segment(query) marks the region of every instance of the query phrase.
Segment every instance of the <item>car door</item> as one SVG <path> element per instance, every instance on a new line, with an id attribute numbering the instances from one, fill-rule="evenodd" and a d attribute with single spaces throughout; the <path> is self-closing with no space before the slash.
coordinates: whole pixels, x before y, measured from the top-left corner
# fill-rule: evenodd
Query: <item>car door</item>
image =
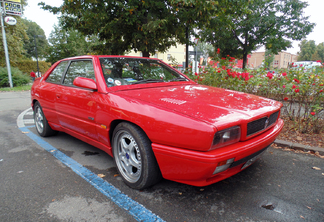
<path id="1" fill-rule="evenodd" d="M 55 103 L 57 98 L 56 95 L 57 87 L 59 87 L 62 81 L 63 74 L 64 74 L 68 64 L 68 61 L 62 61 L 56 66 L 39 88 L 40 92 L 38 94 L 41 105 L 48 122 L 58 124 L 57 114 L 56 112 Z"/>
<path id="2" fill-rule="evenodd" d="M 74 60 L 76 61 L 71 61 L 65 75 L 61 86 L 57 87 L 56 94 L 56 101 L 55 105 L 60 125 L 68 130 L 73 133 L 77 133 L 90 138 L 97 140 L 96 126 L 95 123 L 96 122 L 95 115 L 97 108 L 96 98 L 97 96 L 97 91 L 77 87 L 73 85 L 73 82 L 76 77 L 83 77 L 93 79 L 95 80 L 95 75 L 92 60 Z"/>

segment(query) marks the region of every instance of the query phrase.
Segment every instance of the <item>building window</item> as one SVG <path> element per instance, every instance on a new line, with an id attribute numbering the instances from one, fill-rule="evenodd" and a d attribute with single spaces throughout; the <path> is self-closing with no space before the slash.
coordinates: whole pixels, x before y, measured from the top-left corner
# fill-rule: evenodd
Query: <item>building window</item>
<path id="1" fill-rule="evenodd" d="M 277 60 L 275 60 L 274 63 L 274 65 L 279 65 L 279 61 Z"/>
<path id="2" fill-rule="evenodd" d="M 170 61 L 171 59 L 171 54 L 167 54 L 167 60 Z"/>

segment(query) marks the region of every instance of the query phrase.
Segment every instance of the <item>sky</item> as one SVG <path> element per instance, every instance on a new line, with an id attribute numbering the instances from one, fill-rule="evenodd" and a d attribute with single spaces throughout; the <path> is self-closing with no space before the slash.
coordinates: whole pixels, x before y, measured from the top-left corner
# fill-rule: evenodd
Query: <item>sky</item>
<path id="1" fill-rule="evenodd" d="M 63 0 L 28 0 L 28 5 L 25 9 L 24 13 L 24 17 L 29 20 L 36 22 L 45 32 L 46 37 L 48 38 L 50 34 L 53 29 L 54 24 L 58 24 L 57 16 L 55 16 L 51 13 L 47 11 L 42 10 L 37 4 L 42 1 L 52 6 L 60 6 L 63 2 Z M 315 28 L 314 28 L 312 33 L 311 33 L 305 38 L 308 40 L 314 40 L 316 44 L 324 42 L 324 18 L 323 14 L 324 4 L 324 0 L 303 0 L 308 2 L 309 6 L 304 10 L 305 15 L 309 16 L 309 21 L 316 24 Z M 299 51 L 299 45 L 300 41 L 293 42 L 293 47 L 286 50 L 288 52 L 295 54 Z M 265 49 L 259 49 L 262 51 Z"/>

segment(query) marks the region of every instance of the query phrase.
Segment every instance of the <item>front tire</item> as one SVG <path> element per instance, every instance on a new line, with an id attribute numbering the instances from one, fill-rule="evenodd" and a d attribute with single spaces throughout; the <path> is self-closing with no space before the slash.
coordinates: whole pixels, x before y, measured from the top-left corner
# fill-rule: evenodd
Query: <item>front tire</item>
<path id="1" fill-rule="evenodd" d="M 36 102 L 34 106 L 34 118 L 36 129 L 36 130 L 40 136 L 44 137 L 51 136 L 57 134 L 57 131 L 54 130 L 50 127 L 44 114 L 42 108 L 39 103 L 40 102 Z"/>
<path id="2" fill-rule="evenodd" d="M 159 181 L 162 177 L 158 165 L 151 147 L 151 142 L 143 131 L 137 126 L 127 122 L 123 122 L 118 125 L 114 130 L 112 144 L 114 159 L 119 173 L 122 177 L 125 183 L 132 188 L 137 189 L 143 189 L 153 185 Z"/>

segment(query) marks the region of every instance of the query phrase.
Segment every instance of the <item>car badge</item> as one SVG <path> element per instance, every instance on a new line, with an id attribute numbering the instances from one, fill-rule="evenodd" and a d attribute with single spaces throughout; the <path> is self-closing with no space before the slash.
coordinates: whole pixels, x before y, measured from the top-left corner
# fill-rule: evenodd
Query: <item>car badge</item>
<path id="1" fill-rule="evenodd" d="M 268 118 L 265 122 L 265 127 L 263 128 L 267 128 L 269 123 L 269 119 Z"/>

